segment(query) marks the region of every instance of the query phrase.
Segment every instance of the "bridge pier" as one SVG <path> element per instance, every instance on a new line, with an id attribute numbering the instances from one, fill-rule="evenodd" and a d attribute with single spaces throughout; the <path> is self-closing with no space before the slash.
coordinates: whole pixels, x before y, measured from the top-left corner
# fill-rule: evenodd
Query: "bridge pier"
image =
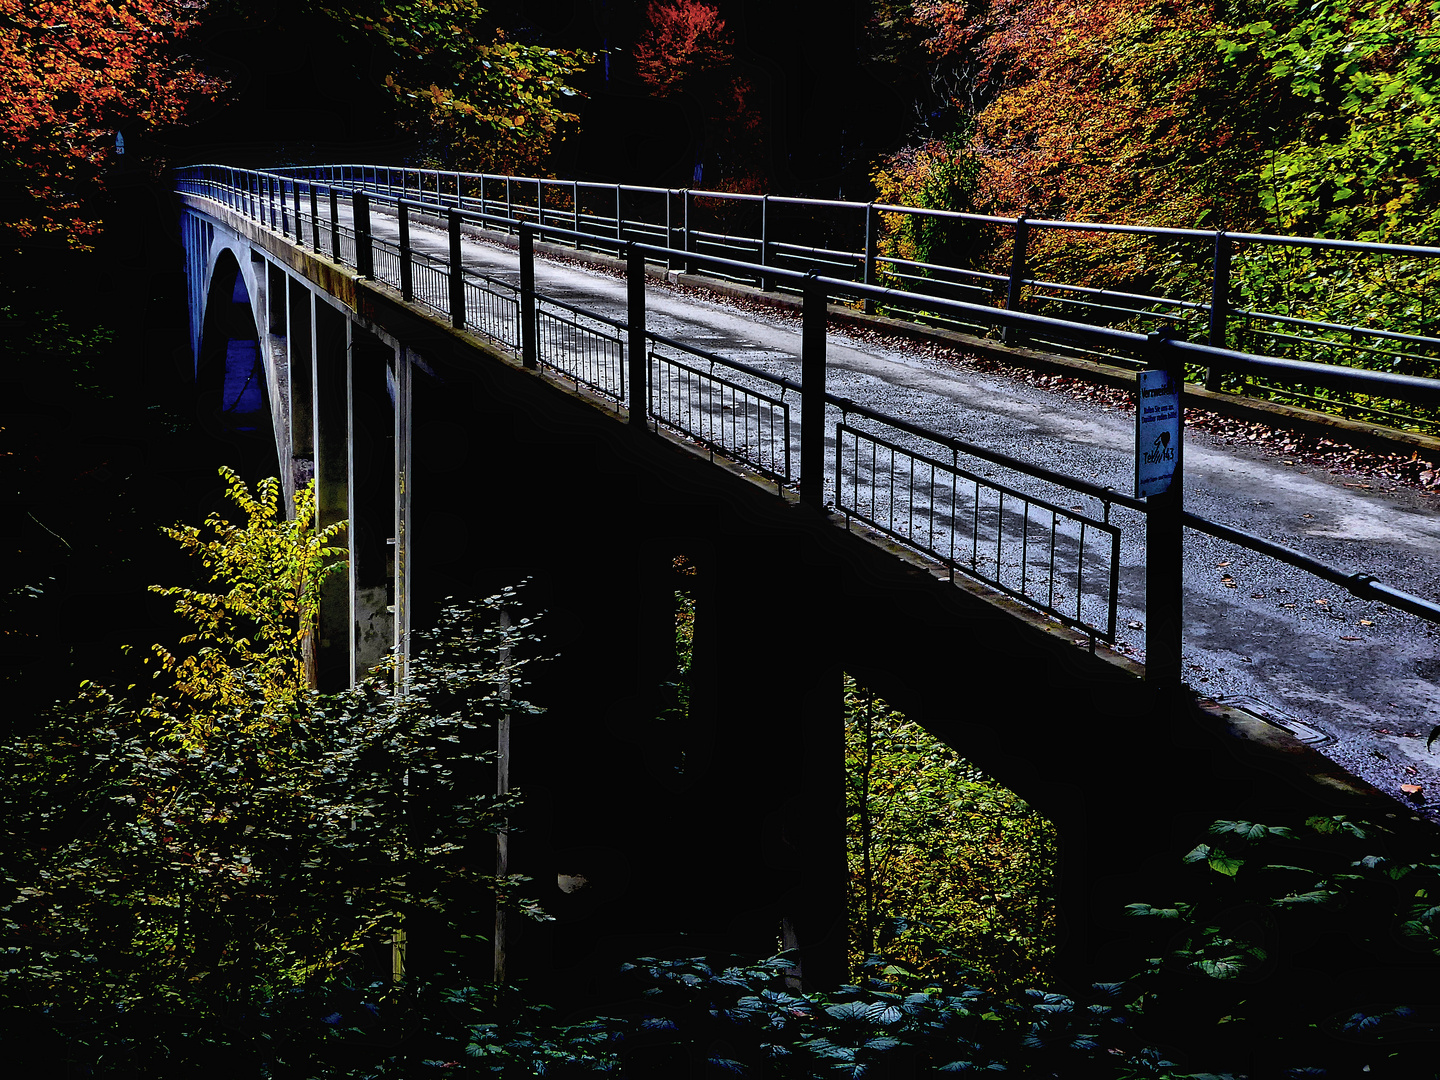
<path id="1" fill-rule="evenodd" d="M 316 499 L 316 525 L 321 529 L 350 519 L 350 427 L 349 423 L 351 322 L 328 304 L 315 301 L 313 308 L 313 341 L 312 366 Z M 317 633 L 317 685 L 322 691 L 334 692 L 351 685 L 355 665 L 351 638 L 353 593 L 349 575 L 330 575 L 322 585 Z M 351 547 L 353 530 L 347 528 L 337 540 L 346 547 Z"/>
<path id="2" fill-rule="evenodd" d="M 312 325 L 314 299 L 309 291 L 296 279 L 285 277 L 286 320 L 289 329 L 287 346 L 289 406 L 288 437 L 280 448 L 283 481 L 288 501 L 293 499 L 294 493 L 314 476 L 315 448 L 314 375 Z"/>

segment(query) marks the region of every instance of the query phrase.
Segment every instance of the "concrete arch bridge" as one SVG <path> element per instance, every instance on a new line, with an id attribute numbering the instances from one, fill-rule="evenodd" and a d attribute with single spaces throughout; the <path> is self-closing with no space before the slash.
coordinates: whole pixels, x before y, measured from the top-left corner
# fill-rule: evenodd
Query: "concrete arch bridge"
<path id="1" fill-rule="evenodd" d="M 801 950 L 804 982 L 818 987 L 845 980 L 843 670 L 1027 799 L 1056 825 L 1062 842 L 1058 887 L 1068 971 L 1089 973 L 1124 902 L 1139 898 L 1179 844 L 1214 817 L 1259 817 L 1274 805 L 1378 805 L 1374 793 L 1274 727 L 1209 705 L 1098 643 L 1115 639 L 1114 510 L 1139 501 L 1040 468 L 1035 489 L 982 473 L 984 451 L 825 394 L 825 292 L 807 281 L 804 352 L 791 371 L 720 359 L 678 332 L 647 287 L 676 255 L 621 236 L 627 305 L 619 315 L 535 288 L 535 227 L 484 211 L 213 167 L 185 170 L 177 184 L 189 281 L 196 377 L 224 425 L 271 434 L 287 494 L 313 475 L 320 522 L 349 521 L 350 576 L 324 598 L 318 665 L 322 688 L 343 688 L 430 618 L 443 599 L 531 579 L 532 602 L 546 610 L 547 648 L 558 652 L 533 694 L 549 711 L 511 736 L 512 781 L 528 793 L 526 830 L 512 841 L 512 868 L 533 875 L 557 921 L 505 942 L 511 972 L 568 985 L 628 956 L 671 951 L 771 954 L 780 942 Z M 661 719 L 661 689 L 675 669 L 675 590 L 683 584 L 696 602 L 690 719 L 682 726 Z M 677 558 L 697 571 L 679 582 Z M 1020 465 L 991 454 L 996 471 Z"/>

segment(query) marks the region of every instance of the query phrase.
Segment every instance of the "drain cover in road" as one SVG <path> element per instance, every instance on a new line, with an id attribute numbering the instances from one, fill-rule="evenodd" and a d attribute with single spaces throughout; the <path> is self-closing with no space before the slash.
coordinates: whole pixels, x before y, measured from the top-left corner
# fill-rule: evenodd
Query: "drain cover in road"
<path id="1" fill-rule="evenodd" d="M 1273 705 L 1248 696 L 1236 695 L 1215 698 L 1216 703 L 1224 707 L 1245 712 L 1275 726 L 1282 728 L 1306 745 L 1320 745 L 1333 742 L 1335 737 L 1319 729 L 1297 719 Z"/>

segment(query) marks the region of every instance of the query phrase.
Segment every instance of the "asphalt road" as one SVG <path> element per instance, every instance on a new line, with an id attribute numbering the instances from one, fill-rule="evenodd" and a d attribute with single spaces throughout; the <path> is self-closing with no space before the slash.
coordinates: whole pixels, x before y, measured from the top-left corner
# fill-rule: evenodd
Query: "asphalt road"
<path id="1" fill-rule="evenodd" d="M 1184 675 L 1193 689 L 1314 732 L 1321 753 L 1398 798 L 1400 784 L 1421 784 L 1427 816 L 1435 818 L 1440 807 L 1440 742 L 1427 752 L 1426 735 L 1440 723 L 1440 627 L 1373 602 L 1363 601 L 1302 571 L 1197 533 L 1185 532 Z M 1185 454 L 1186 509 L 1205 517 L 1248 530 L 1347 570 L 1368 572 L 1385 583 L 1425 598 L 1440 599 L 1440 499 L 1393 480 L 1362 487 L 1355 479 L 1259 448 L 1236 450 L 1194 430 L 1187 432 Z M 1099 484 L 1130 492 L 1133 482 L 1134 412 L 941 360 L 904 339 L 858 339 L 832 329 L 827 348 L 827 390 L 877 410 Z M 652 282 L 646 295 L 649 330 L 799 381 L 799 321 Z M 1110 519 L 1121 527 L 1118 651 L 1144 660 L 1144 519 L 1118 507 Z M 615 276 L 564 261 L 536 259 L 537 292 L 620 319 L 625 318 L 625 282 Z M 463 249 L 466 266 L 512 283 L 519 281 L 515 252 L 507 247 L 466 238 Z M 1030 493 L 1098 516 L 1098 502 L 974 461 L 974 470 Z M 444 234 L 412 225 L 412 245 L 442 257 L 447 250 Z M 375 215 L 376 235 L 394 235 L 394 219 Z"/>

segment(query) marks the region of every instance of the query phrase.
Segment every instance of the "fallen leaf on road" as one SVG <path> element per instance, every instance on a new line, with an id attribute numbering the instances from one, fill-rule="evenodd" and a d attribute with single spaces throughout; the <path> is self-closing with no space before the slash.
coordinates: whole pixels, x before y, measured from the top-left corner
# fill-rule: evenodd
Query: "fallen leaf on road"
<path id="1" fill-rule="evenodd" d="M 1251 599 L 1260 599 L 1265 598 L 1265 594 L 1262 592 L 1259 593 L 1251 594 Z"/>
<path id="2" fill-rule="evenodd" d="M 1423 786 L 1415 784 L 1402 784 L 1399 789 L 1406 797 L 1416 802 L 1422 801 L 1423 795 Z"/>
<path id="3" fill-rule="evenodd" d="M 1130 621 L 1128 624 L 1129 628 L 1134 629 L 1143 629 L 1143 623 L 1138 621 Z"/>
<path id="4" fill-rule="evenodd" d="M 1348 641 L 1362 641 L 1365 639 L 1363 637 L 1355 636 L 1341 636 L 1339 640 Z"/>
<path id="5" fill-rule="evenodd" d="M 1316 605 L 1326 606 L 1331 602 L 1327 599 L 1317 599 L 1313 601 Z"/>
<path id="6" fill-rule="evenodd" d="M 1372 620 L 1361 619 L 1363 620 L 1359 620 L 1359 625 L 1364 626 L 1373 626 L 1374 624 Z"/>
<path id="7" fill-rule="evenodd" d="M 1239 588 L 1236 582 L 1229 579 L 1225 579 L 1221 581 L 1225 587 L 1232 588 Z"/>
<path id="8" fill-rule="evenodd" d="M 1231 565 L 1231 560 L 1227 560 L 1221 562 L 1217 564 L 1217 568 L 1223 568 Z"/>
<path id="9" fill-rule="evenodd" d="M 1406 766 L 1405 768 L 1408 774 L 1413 775 L 1418 775 L 1418 770 L 1411 766 Z"/>

